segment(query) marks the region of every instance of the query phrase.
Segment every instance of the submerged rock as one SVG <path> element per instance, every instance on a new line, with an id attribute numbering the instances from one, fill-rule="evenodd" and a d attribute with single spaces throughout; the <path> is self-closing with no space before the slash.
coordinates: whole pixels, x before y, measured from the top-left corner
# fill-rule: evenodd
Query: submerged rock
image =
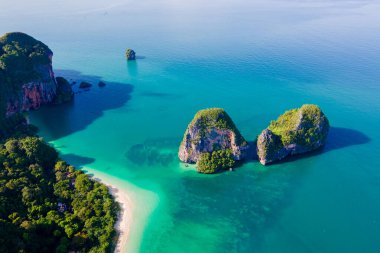
<path id="1" fill-rule="evenodd" d="M 106 83 L 102 81 L 99 81 L 98 86 L 99 87 L 105 87 L 106 85 Z"/>
<path id="2" fill-rule="evenodd" d="M 87 82 L 83 81 L 79 84 L 79 88 L 82 89 L 83 89 L 89 88 L 93 85 Z"/>
<path id="3" fill-rule="evenodd" d="M 326 141 L 329 129 L 329 122 L 327 118 L 318 106 L 305 104 L 300 108 L 289 110 L 279 117 L 276 121 L 272 121 L 267 129 L 263 130 L 259 136 L 257 142 L 257 151 L 260 163 L 264 165 L 280 160 L 290 155 L 300 154 L 314 150 L 324 145 Z"/>
<path id="4" fill-rule="evenodd" d="M 212 173 L 218 170 L 230 168 L 234 165 L 234 161 L 245 159 L 248 148 L 248 144 L 242 136 L 229 116 L 222 108 L 212 108 L 211 109 L 199 110 L 188 126 L 184 135 L 183 140 L 180 146 L 178 155 L 180 160 L 187 163 L 197 163 L 198 171 L 205 173 Z"/>
<path id="5" fill-rule="evenodd" d="M 59 104 L 70 101 L 72 99 L 74 94 L 72 88 L 70 84 L 65 78 L 61 77 L 56 77 L 57 86 L 57 90 L 55 100 L 54 98 L 54 103 Z"/>
<path id="6" fill-rule="evenodd" d="M 136 55 L 135 51 L 131 49 L 127 49 L 125 55 L 126 55 L 126 59 L 129 60 L 134 60 L 136 59 Z"/>
<path id="7" fill-rule="evenodd" d="M 159 166 L 168 166 L 174 161 L 175 153 L 172 153 L 165 150 L 162 150 L 162 146 L 159 145 L 157 146 L 150 143 L 145 143 L 143 144 L 137 144 L 132 146 L 125 155 L 130 161 L 137 165 Z"/>

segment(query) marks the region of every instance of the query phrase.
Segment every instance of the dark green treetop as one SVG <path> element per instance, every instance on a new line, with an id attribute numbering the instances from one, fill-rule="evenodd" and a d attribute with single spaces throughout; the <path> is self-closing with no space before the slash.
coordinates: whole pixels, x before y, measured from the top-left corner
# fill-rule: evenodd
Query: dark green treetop
<path id="1" fill-rule="evenodd" d="M 271 131 L 275 134 L 281 137 L 282 145 L 288 145 L 292 143 L 302 144 L 300 145 L 308 146 L 312 145 L 318 140 L 324 141 L 326 139 L 329 127 L 329 122 L 327 118 L 321 110 L 317 105 L 310 104 L 306 104 L 299 108 L 298 108 L 287 111 L 279 117 L 276 121 L 272 121 L 268 128 Z"/>

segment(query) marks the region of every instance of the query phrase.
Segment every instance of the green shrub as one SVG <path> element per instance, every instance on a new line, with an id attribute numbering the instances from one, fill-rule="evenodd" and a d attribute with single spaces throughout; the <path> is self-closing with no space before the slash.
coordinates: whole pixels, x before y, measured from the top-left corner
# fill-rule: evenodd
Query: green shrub
<path id="1" fill-rule="evenodd" d="M 294 109 L 287 111 L 276 120 L 271 122 L 268 128 L 270 130 L 276 135 L 281 137 L 282 144 L 285 146 L 290 144 L 295 143 L 309 147 L 311 147 L 319 140 L 324 140 L 327 136 L 329 125 L 328 119 L 317 105 L 309 104 L 305 104 L 300 108 Z"/>
<path id="2" fill-rule="evenodd" d="M 222 150 L 214 151 L 211 153 L 206 152 L 201 154 L 199 159 L 196 165 L 198 173 L 199 172 L 208 174 L 217 172 L 217 171 L 226 169 L 231 168 L 235 165 L 235 160 L 233 159 L 232 150 L 230 149 L 224 149 L 226 150 Z"/>

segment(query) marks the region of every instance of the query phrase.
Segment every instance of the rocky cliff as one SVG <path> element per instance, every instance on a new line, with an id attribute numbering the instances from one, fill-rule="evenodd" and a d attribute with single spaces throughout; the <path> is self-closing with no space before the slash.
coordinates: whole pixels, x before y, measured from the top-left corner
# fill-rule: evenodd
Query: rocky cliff
<path id="1" fill-rule="evenodd" d="M 241 160 L 245 158 L 248 147 L 247 143 L 238 130 L 227 113 L 223 109 L 217 108 L 212 108 L 199 111 L 195 116 L 188 126 L 184 135 L 183 140 L 180 146 L 178 155 L 180 160 L 187 163 L 196 163 L 204 153 L 213 153 L 214 151 L 229 150 L 233 160 Z"/>
<path id="2" fill-rule="evenodd" d="M 28 35 L 23 33 L 16 32 L 14 33 L 8 33 L 0 37 L 0 66 L 1 98 L 2 115 L 9 116 L 17 112 L 30 110 L 39 108 L 42 104 L 47 104 L 53 102 L 57 94 L 57 89 L 58 85 L 55 79 L 52 67 L 52 59 L 53 53 L 46 45 Z"/>
<path id="3" fill-rule="evenodd" d="M 268 128 L 262 131 L 257 140 L 257 151 L 260 162 L 265 165 L 266 164 L 280 160 L 290 155 L 300 154 L 314 150 L 325 144 L 329 129 L 329 122 L 327 118 L 318 106 L 314 105 L 303 105 L 301 108 L 290 110 L 281 115 L 276 121 L 272 121 Z"/>

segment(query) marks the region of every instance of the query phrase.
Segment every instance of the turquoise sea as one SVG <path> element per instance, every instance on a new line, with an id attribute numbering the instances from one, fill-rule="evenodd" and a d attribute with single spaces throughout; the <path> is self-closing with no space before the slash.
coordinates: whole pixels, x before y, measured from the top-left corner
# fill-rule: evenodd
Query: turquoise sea
<path id="1" fill-rule="evenodd" d="M 129 192 L 133 205 L 128 252 L 157 253 L 190 252 L 322 253 L 380 253 L 380 0 L 311 0 L 307 1 L 285 0 L 215 0 L 203 1 L 164 0 L 60 1 L 38 0 L 30 1 L 0 0 L 0 32 L 23 31 L 46 43 L 54 52 L 53 62 L 56 75 L 76 81 L 87 80 L 95 85 L 88 91 L 78 93 L 72 103 L 49 107 L 30 113 L 30 120 L 40 128 L 40 135 L 59 149 L 64 159 L 96 176 L 108 176 L 120 187 Z M 231 116 L 246 139 L 253 141 L 266 126 L 286 110 L 306 103 L 318 104 L 329 118 L 332 126 L 325 149 L 266 167 L 253 160 L 234 171 L 211 175 L 202 175 L 180 163 L 176 154 L 185 129 L 197 110 L 209 107 L 223 107 Z M 133 48 L 138 56 L 137 62 L 126 62 L 124 54 L 126 48 Z M 96 85 L 100 79 L 108 85 L 102 89 Z"/>

